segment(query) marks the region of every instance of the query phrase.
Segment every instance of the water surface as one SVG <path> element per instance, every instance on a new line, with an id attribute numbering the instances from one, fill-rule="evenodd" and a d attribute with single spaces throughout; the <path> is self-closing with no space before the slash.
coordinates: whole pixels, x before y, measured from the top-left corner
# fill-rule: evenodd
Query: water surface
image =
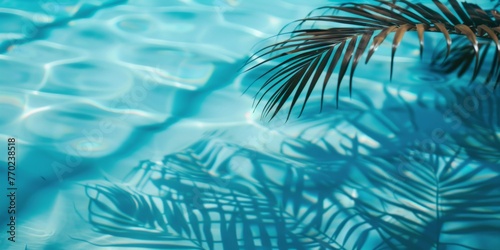
<path id="1" fill-rule="evenodd" d="M 15 136 L 18 146 L 17 167 L 18 205 L 16 244 L 1 239 L 1 249 L 153 249 L 493 249 L 500 245 L 499 128 L 498 92 L 479 84 L 484 75 L 469 86 L 470 73 L 460 79 L 430 66 L 432 50 L 442 44 L 441 36 L 427 35 L 424 61 L 419 61 L 416 34 L 408 34 L 397 54 L 395 80 L 389 82 L 390 41 L 383 45 L 368 65 L 360 65 L 354 78 L 353 96 L 349 97 L 347 83 L 341 87 L 340 107 L 336 110 L 334 86 L 327 90 L 325 109 L 319 114 L 320 96 L 314 93 L 302 118 L 287 121 L 281 114 L 272 122 L 261 121 L 259 110 L 253 112 L 252 103 L 258 84 L 242 93 L 268 66 L 243 75 L 239 70 L 252 51 L 263 45 L 287 23 L 303 17 L 314 8 L 346 1 L 178 0 L 111 0 L 7 1 L 0 1 L 0 116 L 1 141 Z M 473 98 L 480 104 L 458 116 L 457 107 L 466 107 L 468 98 Z M 1 207 L 7 207 L 7 200 L 2 200 Z M 7 222 L 6 212 L 0 215 Z"/>

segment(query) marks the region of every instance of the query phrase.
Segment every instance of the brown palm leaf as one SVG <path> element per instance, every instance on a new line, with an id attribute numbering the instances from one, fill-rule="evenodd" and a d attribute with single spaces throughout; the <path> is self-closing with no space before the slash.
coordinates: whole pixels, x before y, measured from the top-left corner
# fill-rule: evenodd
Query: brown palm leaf
<path id="1" fill-rule="evenodd" d="M 446 41 L 446 58 L 451 54 L 452 35 L 463 35 L 467 40 L 475 62 L 473 77 L 475 79 L 482 66 L 478 39 L 490 39 L 496 46 L 495 61 L 500 59 L 500 43 L 498 37 L 500 33 L 500 14 L 495 10 L 485 10 L 474 4 L 450 0 L 451 9 L 438 0 L 433 1 L 436 6 L 435 10 L 421 3 L 412 3 L 407 0 L 400 1 L 376 1 L 380 4 L 365 4 L 349 3 L 338 6 L 330 6 L 318 8 L 326 12 L 315 16 L 311 14 L 304 18 L 293 22 L 296 26 L 293 31 L 278 33 L 289 37 L 259 50 L 246 62 L 246 72 L 275 60 L 280 60 L 278 64 L 267 71 L 257 79 L 266 78 L 255 97 L 257 107 L 267 95 L 268 99 L 264 106 L 262 116 L 270 116 L 272 120 L 283 107 L 287 101 L 291 100 L 288 113 L 288 118 L 302 95 L 304 95 L 299 116 L 301 115 L 310 96 L 317 84 L 322 85 L 321 100 L 322 105 L 325 89 L 335 69 L 339 66 L 336 93 L 338 108 L 339 91 L 342 80 L 350 67 L 349 90 L 352 94 L 352 78 L 362 55 L 367 51 L 366 64 L 390 33 L 394 33 L 392 46 L 390 78 L 392 79 L 394 59 L 395 54 L 406 32 L 417 32 L 421 55 L 423 51 L 425 31 L 442 33 Z M 488 80 L 497 79 L 499 72 L 498 63 L 494 63 L 493 69 L 489 73 Z M 452 51 L 458 53 L 463 50 Z M 321 78 L 322 72 L 326 75 Z M 328 14 L 331 10 L 334 14 Z"/>

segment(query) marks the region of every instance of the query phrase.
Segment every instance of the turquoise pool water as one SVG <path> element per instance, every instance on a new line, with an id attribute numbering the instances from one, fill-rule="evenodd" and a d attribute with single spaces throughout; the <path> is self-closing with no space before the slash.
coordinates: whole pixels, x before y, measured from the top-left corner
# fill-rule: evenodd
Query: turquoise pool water
<path id="1" fill-rule="evenodd" d="M 54 0 L 26 1 L 0 0 L 0 140 L 2 188 L 5 192 L 0 204 L 3 225 L 10 223 L 7 172 L 7 139 L 16 138 L 16 242 L 9 241 L 8 225 L 1 228 L 0 249 L 400 249 L 498 249 L 500 242 L 500 143 L 499 91 L 481 84 L 485 73 L 469 85 L 470 71 L 460 78 L 453 74 L 443 74 L 439 66 L 431 66 L 432 54 L 444 42 L 439 35 L 427 35 L 423 61 L 419 60 L 416 34 L 407 34 L 396 57 L 394 80 L 389 82 L 390 43 L 383 44 L 368 65 L 360 65 L 354 77 L 353 94 L 350 99 L 347 83 L 341 87 L 339 110 L 335 108 L 335 87 L 327 89 L 325 109 L 319 114 L 320 96 L 314 93 L 302 118 L 292 118 L 286 123 L 282 114 L 271 122 L 260 121 L 260 108 L 253 112 L 252 103 L 258 84 L 243 92 L 267 67 L 243 75 L 239 69 L 252 53 L 289 22 L 303 17 L 314 8 L 347 1 L 309 0 Z M 475 1 L 486 8 L 496 2 Z"/>

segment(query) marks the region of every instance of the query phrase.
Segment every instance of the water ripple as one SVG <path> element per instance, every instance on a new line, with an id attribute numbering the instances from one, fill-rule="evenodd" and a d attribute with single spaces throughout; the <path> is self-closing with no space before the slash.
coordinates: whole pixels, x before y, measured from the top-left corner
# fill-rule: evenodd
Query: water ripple
<path id="1" fill-rule="evenodd" d="M 0 57 L 0 75 L 2 76 L 0 79 L 0 88 L 10 88 L 32 90 L 38 90 L 41 83 L 45 73 L 44 69 L 39 65 L 33 64 L 28 62 L 24 62 Z"/>
<path id="2" fill-rule="evenodd" d="M 57 65 L 51 68 L 50 75 L 47 80 L 47 84 L 41 91 L 56 93 L 62 93 L 69 95 L 100 97 L 115 97 L 127 91 L 132 85 L 133 78 L 131 74 L 122 68 L 105 62 L 88 60 L 79 62 Z"/>
<path id="3" fill-rule="evenodd" d="M 2 110 L 2 114 L 0 117 L 0 126 L 6 125 L 14 121 L 21 116 L 24 111 L 25 107 L 25 98 L 26 100 L 25 94 L 19 93 L 14 93 L 10 92 L 12 93 L 4 94 L 0 95 L 0 110 Z"/>
<path id="4" fill-rule="evenodd" d="M 347 75 L 340 88 L 339 108 L 336 107 L 336 85 L 334 81 L 327 89 L 322 114 L 318 92 L 313 93 L 300 119 L 295 110 L 286 124 L 286 113 L 280 113 L 273 122 L 259 120 L 260 110 L 252 114 L 251 103 L 259 85 L 252 86 L 246 94 L 241 93 L 266 67 L 240 76 L 238 70 L 255 46 L 264 46 L 275 40 L 262 40 L 290 21 L 303 17 L 314 7 L 346 1 L 312 0 L 170 0 L 114 0 L 23 1 L 0 1 L 0 52 L 0 100 L 2 140 L 15 135 L 24 151 L 20 172 L 23 189 L 28 194 L 19 197 L 39 206 L 22 208 L 29 218 L 19 223 L 22 229 L 37 228 L 19 236 L 19 242 L 28 242 L 28 249 L 88 248 L 88 244 L 67 237 L 68 231 L 99 243 L 131 243 L 130 238 L 109 236 L 90 229 L 87 221 L 74 221 L 74 201 L 84 203 L 84 193 L 74 190 L 75 180 L 103 179 L 103 173 L 117 179 L 142 160 L 141 167 L 153 162 L 157 168 L 144 178 L 149 185 L 158 185 L 158 189 L 145 188 L 149 195 L 165 198 L 169 195 L 194 196 L 190 185 L 211 185 L 221 197 L 231 198 L 230 203 L 218 207 L 229 215 L 250 211 L 248 207 L 237 205 L 243 200 L 266 196 L 263 205 L 274 199 L 289 204 L 272 211 L 286 211 L 287 216 L 308 213 L 319 215 L 315 221 L 325 222 L 338 215 L 332 225 L 339 225 L 346 218 L 353 218 L 342 227 L 332 226 L 325 231 L 330 236 L 341 229 L 355 230 L 358 224 L 378 215 L 350 213 L 367 203 L 383 210 L 376 223 L 395 221 L 388 214 L 400 214 L 393 206 L 404 205 L 401 200 L 394 200 L 390 189 L 405 184 L 401 189 L 414 190 L 410 182 L 385 182 L 398 176 L 394 162 L 384 162 L 405 149 L 421 134 L 443 125 L 442 114 L 433 107 L 442 102 L 439 90 L 447 89 L 458 80 L 419 66 L 417 35 L 408 33 L 396 55 L 394 79 L 389 83 L 390 43 L 383 43 L 368 65 L 360 63 L 354 76 L 352 99 L 349 95 Z M 460 134 L 450 134 L 458 144 L 469 147 L 468 153 L 493 164 L 498 163 L 498 134 L 492 129 L 476 129 L 477 121 L 471 118 L 465 126 L 470 127 L 471 141 L 460 141 Z M 57 178 L 51 164 L 81 157 L 81 167 L 59 185 L 51 185 Z M 122 202 L 127 195 L 114 197 L 107 193 L 107 198 L 116 199 L 126 213 L 135 205 Z M 244 219 L 257 220 L 262 215 L 247 213 L 247 217 L 233 217 L 239 226 Z M 167 219 L 169 230 L 162 236 L 169 235 L 180 227 Z M 481 114 L 493 120 L 496 109 L 486 109 Z M 222 186 L 212 181 L 234 180 L 235 186 Z M 207 203 L 206 211 L 213 211 L 213 199 L 202 197 Z M 341 210 L 315 214 L 316 209 L 336 208 Z M 381 201 L 387 199 L 390 206 L 377 206 L 373 201 Z M 307 245 L 314 232 L 304 231 Z M 249 194 L 244 197 L 235 197 L 235 190 Z M 96 168 L 95 173 L 78 173 L 89 168 Z M 198 214 L 188 220 L 208 219 Z M 293 193 L 298 193 L 292 200 L 282 198 Z M 94 196 L 97 188 L 88 196 L 96 201 L 101 201 Z M 157 219 L 166 216 L 165 212 L 149 218 Z M 137 214 L 132 214 L 130 222 L 137 223 Z M 305 215 L 298 224 L 312 220 Z M 430 53 L 429 45 L 424 53 L 424 61 Z M 131 229 L 120 224 L 117 231 Z M 275 190 L 261 192 L 266 185 Z M 133 197 L 145 197 L 143 193 L 133 193 Z M 402 210 L 404 216 L 411 215 L 410 210 Z M 404 173 L 411 177 L 412 172 L 405 168 Z M 50 224 L 39 225 L 49 217 Z M 169 199 L 169 206 L 180 200 Z M 481 181 L 494 176 L 479 176 Z M 163 237 L 158 244 L 164 247 L 165 241 Z M 212 218 L 220 225 L 221 217 Z M 77 207 L 87 210 L 86 203 Z M 301 201 L 307 206 L 296 206 Z M 206 133 L 213 133 L 205 140 Z"/>
<path id="5" fill-rule="evenodd" d="M 87 105 L 83 103 L 65 103 L 64 105 L 52 106 L 48 106 L 29 110 L 23 116 L 23 124 L 25 132 L 23 137 L 29 141 L 43 142 L 58 141 L 59 143 L 51 146 L 57 151 L 65 152 L 70 155 L 80 155 L 84 153 L 89 157 L 96 157 L 112 153 L 127 138 L 131 131 L 131 126 L 118 116 L 120 115 L 110 113 L 93 106 Z"/>

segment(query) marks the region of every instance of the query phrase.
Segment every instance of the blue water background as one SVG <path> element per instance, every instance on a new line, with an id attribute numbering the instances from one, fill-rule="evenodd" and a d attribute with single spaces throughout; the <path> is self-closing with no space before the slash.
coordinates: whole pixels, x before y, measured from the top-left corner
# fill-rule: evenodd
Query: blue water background
<path id="1" fill-rule="evenodd" d="M 341 89 L 339 110 L 335 106 L 335 84 L 327 89 L 325 109 L 319 114 L 319 94 L 315 93 L 301 118 L 292 117 L 286 124 L 281 114 L 271 123 L 260 120 L 260 108 L 253 112 L 252 103 L 257 86 L 243 92 L 270 65 L 244 75 L 239 69 L 252 52 L 274 40 L 267 40 L 289 22 L 303 17 L 314 8 L 346 1 L 308 0 L 214 0 L 102 0 L 14 1 L 0 0 L 0 143 L 14 136 L 17 141 L 17 243 L 6 242 L 7 233 L 1 233 L 0 249 L 100 249 L 121 249 L 120 244 L 133 244 L 132 249 L 174 249 L 192 244 L 167 238 L 177 233 L 175 224 L 168 232 L 159 225 L 109 223 L 90 219 L 92 199 L 97 200 L 98 186 L 119 187 L 127 193 L 161 200 L 165 193 L 197 197 L 205 202 L 199 210 L 209 209 L 209 198 L 196 193 L 195 183 L 204 183 L 224 194 L 237 190 L 251 197 L 283 199 L 288 196 L 298 199 L 280 208 L 299 218 L 320 199 L 318 194 L 327 194 L 322 203 L 324 219 L 336 217 L 332 224 L 314 229 L 330 236 L 324 239 L 309 231 L 303 239 L 289 231 L 298 240 L 283 244 L 271 234 L 272 246 L 256 239 L 254 248 L 318 248 L 317 238 L 333 247 L 372 249 L 384 243 L 385 230 L 401 233 L 403 239 L 392 239 L 395 243 L 387 248 L 407 249 L 405 243 L 425 249 L 465 249 L 464 245 L 486 250 L 500 246 L 500 190 L 497 185 L 482 187 L 478 183 L 499 179 L 499 136 L 498 91 L 486 98 L 470 117 L 462 119 L 459 126 L 444 114 L 473 93 L 475 87 L 484 77 L 484 71 L 470 88 L 470 72 L 460 79 L 430 66 L 432 51 L 444 43 L 441 35 L 427 34 L 423 62 L 419 60 L 416 34 L 407 34 L 396 56 L 394 80 L 389 82 L 390 42 L 384 43 L 367 66 L 360 64 L 354 77 L 353 94 L 350 98 L 346 79 Z M 430 165 L 436 175 L 467 165 L 451 177 L 455 182 L 442 184 L 448 193 L 440 196 L 440 184 L 417 168 Z M 413 151 L 419 151 L 437 129 L 445 133 L 444 139 L 431 147 L 439 148 L 419 161 L 412 158 Z M 137 202 L 113 204 L 109 200 L 103 203 L 134 218 L 144 213 Z M 221 231 L 214 229 L 215 249 L 226 247 Z M 277 186 L 272 194 L 261 192 L 263 183 L 267 181 Z M 2 198 L 0 218 L 7 222 L 7 200 Z M 432 211 L 449 211 L 458 209 L 442 220 Z M 413 183 L 431 183 L 420 195 Z M 408 218 L 417 225 L 401 224 L 396 214 Z M 96 231 L 101 222 L 115 229 L 104 232 Z M 197 247 L 208 248 L 210 240 L 204 239 Z M 5 183 L 6 169 L 2 166 L 0 183 Z M 486 7 L 493 4 L 489 1 L 476 1 Z M 118 200 L 131 198 L 116 192 Z M 393 225 L 381 230 L 374 225 Z M 183 183 L 183 189 L 168 183 Z M 176 181 L 157 184 L 160 179 Z M 6 155 L 5 147 L 1 146 L 0 155 Z M 243 248 L 244 240 L 235 244 Z M 253 216 L 264 216 L 253 210 Z"/>

